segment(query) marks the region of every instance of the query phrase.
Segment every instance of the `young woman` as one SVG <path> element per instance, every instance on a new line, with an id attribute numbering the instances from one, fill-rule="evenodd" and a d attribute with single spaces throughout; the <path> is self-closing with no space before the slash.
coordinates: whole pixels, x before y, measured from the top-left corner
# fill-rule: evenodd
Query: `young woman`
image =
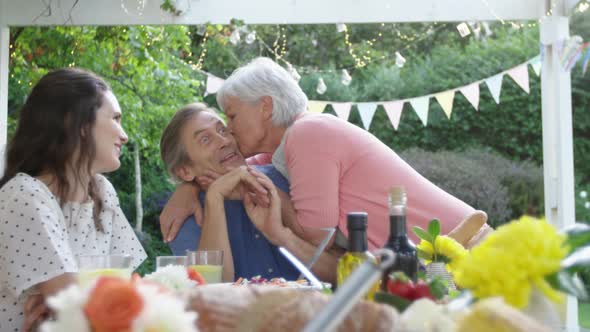
<path id="1" fill-rule="evenodd" d="M 5 173 L 0 182 L 0 331 L 25 331 L 25 304 L 31 295 L 43 299 L 76 282 L 76 255 L 130 254 L 133 258 L 132 268 L 136 268 L 145 258 L 146 254 L 121 210 L 114 187 L 99 173 L 110 172 L 119 168 L 121 147 L 128 139 L 121 125 L 121 111 L 117 100 L 106 83 L 96 75 L 80 69 L 69 68 L 53 71 L 44 76 L 34 87 L 20 112 L 17 130 L 7 148 Z M 32 305 L 30 301 L 26 308 L 28 317 L 38 317 L 40 312 L 29 312 Z"/>

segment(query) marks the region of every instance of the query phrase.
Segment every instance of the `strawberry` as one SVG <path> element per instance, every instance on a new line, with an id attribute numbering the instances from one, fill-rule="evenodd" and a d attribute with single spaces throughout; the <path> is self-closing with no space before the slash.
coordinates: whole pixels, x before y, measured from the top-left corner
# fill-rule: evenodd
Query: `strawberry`
<path id="1" fill-rule="evenodd" d="M 429 285 L 424 282 L 420 280 L 414 287 L 414 291 L 412 295 L 412 300 L 416 300 L 422 298 L 427 298 L 432 300 L 436 300 L 435 299 L 431 292 Z"/>
<path id="2" fill-rule="evenodd" d="M 397 296 L 407 299 L 412 299 L 415 291 L 414 283 L 410 280 L 405 282 L 400 280 L 389 279 L 387 282 L 387 288 L 390 293 Z"/>

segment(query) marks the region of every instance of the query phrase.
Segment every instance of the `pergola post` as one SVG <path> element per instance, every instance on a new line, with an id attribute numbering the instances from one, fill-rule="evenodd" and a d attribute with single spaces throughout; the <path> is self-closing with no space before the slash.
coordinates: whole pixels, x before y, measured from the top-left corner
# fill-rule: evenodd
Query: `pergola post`
<path id="1" fill-rule="evenodd" d="M 541 42 L 543 46 L 543 56 L 541 80 L 543 145 L 544 192 L 545 196 L 545 215 L 547 220 L 558 228 L 562 228 L 575 223 L 575 199 L 573 153 L 572 108 L 571 93 L 571 77 L 569 71 L 564 70 L 561 63 L 557 42 L 569 39 L 569 20 L 566 15 L 570 0 L 557 0 L 553 9 L 553 14 L 542 21 L 540 27 Z M 578 327 L 578 312 L 577 301 L 573 296 L 568 296 L 565 321 L 568 331 L 575 331 Z M 551 10 L 551 2 L 547 1 L 547 10 Z"/>
<path id="2" fill-rule="evenodd" d="M 8 105 L 8 83 L 9 61 L 9 49 L 10 41 L 9 28 L 3 25 L 1 18 L 0 19 L 0 175 L 4 173 L 5 161 L 4 153 L 5 151 L 7 140 L 7 131 L 8 125 L 7 121 Z"/>

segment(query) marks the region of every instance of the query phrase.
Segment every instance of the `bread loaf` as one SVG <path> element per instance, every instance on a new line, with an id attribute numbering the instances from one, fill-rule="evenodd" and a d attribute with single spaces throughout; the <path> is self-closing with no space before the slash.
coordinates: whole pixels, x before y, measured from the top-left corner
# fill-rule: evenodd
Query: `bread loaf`
<path id="1" fill-rule="evenodd" d="M 198 313 L 198 329 L 204 332 L 215 331 L 256 332 L 287 331 L 301 331 L 329 301 L 330 297 L 315 291 L 259 286 L 208 285 L 197 288 L 190 301 L 190 307 Z M 340 332 L 381 331 L 393 331 L 398 319 L 398 313 L 391 307 L 361 300 L 337 329 Z"/>

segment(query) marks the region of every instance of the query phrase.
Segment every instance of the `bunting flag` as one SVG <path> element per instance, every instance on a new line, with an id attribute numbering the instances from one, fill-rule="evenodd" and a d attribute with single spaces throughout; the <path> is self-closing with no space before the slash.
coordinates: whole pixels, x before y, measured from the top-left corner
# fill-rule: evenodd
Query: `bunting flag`
<path id="1" fill-rule="evenodd" d="M 541 70 L 541 60 L 540 56 L 537 56 L 530 61 L 530 64 L 534 71 L 537 76 L 540 76 Z"/>
<path id="2" fill-rule="evenodd" d="M 448 119 L 450 119 L 453 106 L 454 97 L 455 95 L 455 91 L 453 90 L 449 90 L 435 95 L 435 98 L 438 102 L 447 116 Z"/>
<path id="3" fill-rule="evenodd" d="M 474 108 L 478 112 L 480 93 L 479 82 L 476 82 L 461 88 L 460 87 L 460 91 Z"/>
<path id="4" fill-rule="evenodd" d="M 423 97 L 422 97 L 411 99 L 409 101 L 418 116 L 422 122 L 424 126 L 428 126 L 427 125 L 429 106 L 429 101 L 430 97 L 429 96 L 425 96 Z"/>
<path id="5" fill-rule="evenodd" d="M 403 101 L 394 101 L 390 102 L 386 102 L 382 104 L 394 129 L 397 130 L 399 124 L 404 103 Z"/>
<path id="6" fill-rule="evenodd" d="M 485 80 L 486 85 L 487 85 L 489 90 L 493 97 L 494 101 L 498 104 L 500 103 L 500 97 L 502 82 L 504 76 L 504 72 L 500 74 L 496 75 Z"/>
<path id="7" fill-rule="evenodd" d="M 376 112 L 378 105 L 382 105 L 394 129 L 397 130 L 400 122 L 402 112 L 405 102 L 409 102 L 423 124 L 427 127 L 430 102 L 430 97 L 434 97 L 440 105 L 446 115 L 450 120 L 454 105 L 454 99 L 457 91 L 461 92 L 473 107 L 478 111 L 480 99 L 480 83 L 486 84 L 495 102 L 499 104 L 504 74 L 508 74 L 516 84 L 522 88 L 525 92 L 530 93 L 530 80 L 528 70 L 528 64 L 532 67 L 536 75 L 540 77 L 542 62 L 542 54 L 520 65 L 482 80 L 460 87 L 424 96 L 401 100 L 366 102 L 341 102 L 308 100 L 308 111 L 321 114 L 329 103 L 339 118 L 348 121 L 352 105 L 356 104 L 364 128 L 368 131 Z M 205 72 L 207 76 L 207 83 L 205 95 L 217 92 L 225 80 Z M 590 62 L 590 49 L 585 53 L 579 51 L 578 60 L 583 58 L 582 65 L 584 75 Z M 563 41 L 561 44 L 557 43 L 556 47 L 564 49 Z M 581 45 L 585 48 L 590 48 L 589 43 Z"/>
<path id="8" fill-rule="evenodd" d="M 224 82 L 224 80 L 213 75 L 207 75 L 207 85 L 205 95 L 214 94 L 217 92 Z"/>
<path id="9" fill-rule="evenodd" d="M 364 103 L 356 103 L 363 125 L 367 131 L 369 128 L 373 118 L 378 104 L 375 102 L 368 102 Z"/>
<path id="10" fill-rule="evenodd" d="M 313 113 L 322 113 L 327 105 L 328 103 L 329 102 L 321 101 L 314 101 L 310 100 L 309 102 L 308 100 L 308 110 Z"/>
<path id="11" fill-rule="evenodd" d="M 342 103 L 331 103 L 331 105 L 338 117 L 346 121 L 348 121 L 349 116 L 352 105 L 352 103 L 350 102 L 346 102 Z"/>
<path id="12" fill-rule="evenodd" d="M 508 71 L 507 73 L 524 91 L 528 94 L 530 93 L 529 80 L 528 68 L 526 64 L 522 64 Z"/>

